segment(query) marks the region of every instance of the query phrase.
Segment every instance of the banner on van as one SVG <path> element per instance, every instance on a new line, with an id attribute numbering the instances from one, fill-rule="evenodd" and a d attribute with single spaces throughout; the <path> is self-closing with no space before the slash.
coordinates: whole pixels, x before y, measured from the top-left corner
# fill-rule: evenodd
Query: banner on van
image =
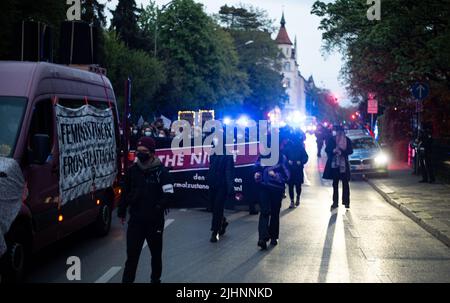
<path id="1" fill-rule="evenodd" d="M 76 109 L 67 108 L 57 105 L 56 108 L 56 113 L 59 147 L 60 173 L 59 188 L 60 186 L 61 203 L 64 204 L 83 195 L 112 186 L 117 174 L 117 162 L 116 145 L 113 114 L 111 109 L 101 110 L 89 105 Z"/>

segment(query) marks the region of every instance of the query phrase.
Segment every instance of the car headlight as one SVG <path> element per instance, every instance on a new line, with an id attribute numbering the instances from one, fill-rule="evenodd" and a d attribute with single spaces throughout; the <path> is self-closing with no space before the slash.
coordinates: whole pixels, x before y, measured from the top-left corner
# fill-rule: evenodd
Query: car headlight
<path id="1" fill-rule="evenodd" d="M 378 154 L 375 158 L 375 162 L 376 164 L 382 166 L 380 165 L 385 165 L 389 162 L 389 158 L 388 157 L 385 153 L 382 153 Z"/>

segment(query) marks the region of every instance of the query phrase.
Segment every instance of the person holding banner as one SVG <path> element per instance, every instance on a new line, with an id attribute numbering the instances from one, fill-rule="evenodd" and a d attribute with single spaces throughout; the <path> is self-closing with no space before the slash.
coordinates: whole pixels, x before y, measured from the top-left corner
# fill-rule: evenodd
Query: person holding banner
<path id="1" fill-rule="evenodd" d="M 138 263 L 144 242 L 147 241 L 152 257 L 151 262 L 152 268 L 151 283 L 160 283 L 160 279 L 162 271 L 162 253 L 164 222 L 165 211 L 173 199 L 174 193 L 173 183 L 169 172 L 155 155 L 156 144 L 153 138 L 147 137 L 142 137 L 137 144 L 137 162 L 130 167 L 126 175 L 123 191 L 118 210 L 118 215 L 124 226 L 128 207 L 130 216 L 128 223 L 127 238 L 127 258 L 123 275 L 123 283 L 130 283 L 134 282 Z"/>
<path id="2" fill-rule="evenodd" d="M 234 197 L 234 160 L 232 155 L 226 155 L 226 148 L 225 144 L 220 145 L 218 138 L 214 138 L 213 145 L 214 152 L 210 157 L 210 163 L 208 175 L 209 193 L 209 201 L 213 216 L 211 226 L 212 236 L 211 234 L 210 242 L 214 243 L 218 241 L 219 237 L 225 234 L 226 229 L 229 224 L 224 216 L 224 208 L 226 200 L 230 197 Z M 222 150 L 217 149 L 222 146 Z"/>

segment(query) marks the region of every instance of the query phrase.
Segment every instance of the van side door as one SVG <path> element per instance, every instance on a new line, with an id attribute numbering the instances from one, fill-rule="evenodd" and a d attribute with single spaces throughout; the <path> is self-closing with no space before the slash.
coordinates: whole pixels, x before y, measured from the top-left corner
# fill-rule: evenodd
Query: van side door
<path id="1" fill-rule="evenodd" d="M 59 201 L 58 156 L 57 151 L 54 108 L 50 97 L 36 101 L 33 105 L 33 110 L 27 136 L 27 142 L 24 160 L 26 164 L 24 172 L 26 177 L 29 193 L 28 205 L 33 215 L 33 223 L 35 234 L 34 248 L 39 249 L 55 241 L 59 238 L 58 218 L 59 216 Z"/>

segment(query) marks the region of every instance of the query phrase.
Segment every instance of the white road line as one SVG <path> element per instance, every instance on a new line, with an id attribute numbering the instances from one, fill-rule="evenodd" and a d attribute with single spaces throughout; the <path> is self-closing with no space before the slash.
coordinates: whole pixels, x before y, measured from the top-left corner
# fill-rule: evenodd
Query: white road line
<path id="1" fill-rule="evenodd" d="M 172 219 L 167 219 L 165 222 L 165 226 L 164 227 L 165 229 L 176 220 Z"/>
<path id="2" fill-rule="evenodd" d="M 107 283 L 123 268 L 119 266 L 115 267 L 112 267 L 101 277 L 97 280 L 96 279 L 95 283 Z M 176 220 L 173 219 L 168 219 L 165 221 L 165 225 L 164 228 L 166 228 Z M 143 248 L 147 247 L 147 242 L 145 242 L 143 246 Z"/>
<path id="3" fill-rule="evenodd" d="M 187 209 L 179 209 L 180 212 L 187 212 Z"/>
<path id="4" fill-rule="evenodd" d="M 94 282 L 97 283 L 107 283 L 120 271 L 122 267 L 118 266 L 120 267 L 113 267 L 108 270 L 105 274 L 96 281 Z"/>
<path id="5" fill-rule="evenodd" d="M 165 229 L 176 220 L 172 219 L 167 219 L 165 222 L 165 224 L 164 229 Z M 148 245 L 148 244 L 145 240 L 143 247 L 143 249 L 147 247 Z"/>

